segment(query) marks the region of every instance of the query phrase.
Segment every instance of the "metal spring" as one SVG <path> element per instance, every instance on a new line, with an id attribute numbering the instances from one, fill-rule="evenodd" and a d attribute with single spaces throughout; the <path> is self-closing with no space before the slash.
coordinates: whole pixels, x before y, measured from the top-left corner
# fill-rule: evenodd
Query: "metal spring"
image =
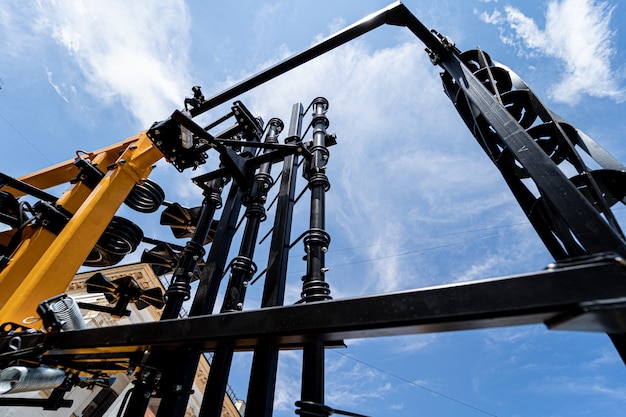
<path id="1" fill-rule="evenodd" d="M 61 331 L 68 331 L 72 330 L 85 329 L 86 326 L 78 305 L 72 297 L 66 297 L 50 304 L 49 308 L 54 314 L 57 319 L 62 322 Z"/>
<path id="2" fill-rule="evenodd" d="M 65 378 L 65 373 L 62 369 L 40 367 L 38 368 L 29 368 L 21 366 L 13 366 L 5 369 L 0 372 L 0 394 L 36 391 L 55 388 L 62 384 Z"/>

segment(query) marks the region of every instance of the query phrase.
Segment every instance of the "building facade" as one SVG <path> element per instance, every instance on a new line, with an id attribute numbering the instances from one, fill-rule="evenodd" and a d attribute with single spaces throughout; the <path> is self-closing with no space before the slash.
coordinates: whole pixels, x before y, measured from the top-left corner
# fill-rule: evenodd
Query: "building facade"
<path id="1" fill-rule="evenodd" d="M 33 407 L 4 407 L 0 411 L 0 417 L 48 417 L 52 415 L 60 417 L 116 417 L 132 384 L 132 376 L 125 374 L 116 374 L 114 383 L 109 387 L 96 387 L 89 389 L 76 387 L 64 397 L 73 401 L 72 408 L 62 408 L 55 412 L 47 411 Z M 109 305 L 103 294 L 87 293 L 85 281 L 97 272 L 101 272 L 111 281 L 129 275 L 138 283 L 142 290 L 164 286 L 148 264 L 138 263 L 77 274 L 66 290 L 66 294 L 72 297 L 75 301 L 93 304 Z M 81 309 L 87 328 L 93 328 L 154 321 L 160 319 L 160 311 L 151 306 L 139 311 L 134 304 L 129 304 L 130 316 L 121 318 L 113 317 L 108 313 Z M 210 367 L 206 357 L 202 356 L 195 377 L 193 391 L 189 401 L 185 417 L 194 417 L 198 415 Z M 233 391 L 229 390 L 225 397 L 222 414 L 223 417 L 241 417 L 245 407 L 245 402 L 236 399 Z M 49 391 L 27 393 L 10 394 L 4 395 L 24 398 L 48 398 Z M 146 413 L 147 417 L 154 417 L 159 399 L 153 399 Z"/>

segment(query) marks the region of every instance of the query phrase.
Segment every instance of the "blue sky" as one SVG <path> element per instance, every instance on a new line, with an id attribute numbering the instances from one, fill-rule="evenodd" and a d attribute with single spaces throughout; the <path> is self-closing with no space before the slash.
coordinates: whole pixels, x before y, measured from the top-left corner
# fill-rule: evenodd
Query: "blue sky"
<path id="1" fill-rule="evenodd" d="M 330 149 L 327 228 L 333 239 L 327 257 L 332 294 L 334 299 L 541 270 L 551 259 L 494 167 L 475 142 L 443 92 L 436 67 L 431 65 L 420 43 L 405 28 L 383 27 L 239 98 L 258 116 L 289 120 L 290 105 L 323 96 L 329 100 L 330 131 L 337 132 L 338 145 Z M 18 176 L 73 157 L 76 149 L 95 150 L 133 135 L 180 108 L 192 85 L 200 85 L 208 97 L 387 5 L 387 1 L 242 1 L 214 2 L 168 0 L 157 2 L 111 1 L 5 2 L 0 9 L 0 130 L 3 136 L 2 172 Z M 575 416 L 618 415 L 626 405 L 626 371 L 605 334 L 551 332 L 538 325 L 500 329 L 347 341 L 348 348 L 327 353 L 327 403 L 332 407 L 377 416 Z M 567 0 L 551 1 L 425 1 L 404 2 L 423 23 L 451 37 L 462 51 L 478 46 L 522 76 L 546 105 L 580 128 L 622 161 L 626 161 L 621 135 L 625 130 L 626 9 L 616 1 Z M 215 156 L 196 172 L 179 174 L 161 161 L 151 177 L 165 189 L 168 200 L 190 206 L 199 205 L 202 195 L 188 178 L 215 168 Z M 293 415 L 293 404 L 299 393 L 299 352 L 284 352 L 281 357 L 275 416 Z M 139 223 L 147 236 L 175 241 L 154 215 L 138 215 L 123 206 L 118 213 Z M 299 299 L 302 245 L 293 248 L 286 303 Z M 232 386 L 244 399 L 250 354 L 235 355 Z M 294 237 L 307 228 L 307 208 L 305 199 L 296 207 Z M 251 286 L 245 309 L 258 307 L 262 283 Z M 202 116 L 207 121 L 224 114 L 226 106 Z M 260 245 L 256 262 L 262 266 L 268 247 Z M 138 261 L 139 251 L 124 262 Z M 624 210 L 616 209 L 618 219 L 624 219 Z"/>

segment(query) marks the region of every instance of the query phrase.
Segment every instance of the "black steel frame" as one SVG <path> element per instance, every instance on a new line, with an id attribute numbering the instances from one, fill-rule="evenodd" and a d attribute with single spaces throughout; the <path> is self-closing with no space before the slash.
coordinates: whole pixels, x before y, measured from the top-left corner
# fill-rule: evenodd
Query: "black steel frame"
<path id="1" fill-rule="evenodd" d="M 197 155 L 187 150 L 190 159 L 176 167 L 181 170 L 201 163 L 208 149 L 217 149 L 223 166 L 217 172 L 194 179 L 206 193 L 223 184 L 222 177 L 233 179 L 188 319 L 174 319 L 189 283 L 184 275 L 174 281 L 168 312 L 160 322 L 46 334 L 21 334 L 20 350 L 0 353 L 0 363 L 14 360 L 86 371 L 117 370 L 120 365 L 141 369 L 125 416 L 142 415 L 151 394 L 162 398 L 158 416 L 183 416 L 199 355 L 208 351 L 216 352 L 200 415 L 219 417 L 233 351 L 254 350 L 246 416 L 271 416 L 279 349 L 304 350 L 302 395 L 297 414 L 322 417 L 334 412 L 324 404 L 324 348 L 342 344 L 343 339 L 498 327 L 543 322 L 550 328 L 608 333 L 622 357 L 626 362 L 626 242 L 609 206 L 624 199 L 626 192 L 619 184 L 626 168 L 589 138 L 543 106 L 521 79 L 480 50 L 461 53 L 448 38 L 429 30 L 399 1 L 342 31 L 207 100 L 196 100 L 187 115 L 179 111 L 149 131 L 156 142 L 169 132 L 177 138 L 181 128 L 189 129 L 198 140 Z M 324 253 L 331 239 L 324 229 L 324 194 L 330 185 L 324 173 L 328 156 L 325 112 L 328 104 L 321 98 L 313 102 L 313 145 L 302 145 L 303 107 L 294 104 L 286 145 L 279 145 L 273 138 L 260 142 L 260 125 L 245 132 L 246 143 L 211 134 L 193 122 L 192 118 L 384 24 L 406 27 L 425 44 L 432 63 L 441 67 L 444 89 L 481 146 L 501 172 L 518 201 L 557 263 L 535 273 L 351 299 L 332 300 L 323 276 Z M 305 174 L 311 193 L 311 223 L 306 236 L 307 264 L 301 304 L 283 306 L 298 160 L 303 156 L 306 160 Z M 281 162 L 283 166 L 261 309 L 238 312 L 251 276 L 253 247 L 265 208 L 260 187 L 267 183 L 271 164 Z M 242 204 L 247 207 L 246 235 L 235 263 L 228 288 L 230 298 L 219 314 L 212 314 Z M 181 263 L 185 273 L 196 267 L 194 258 L 201 251 L 192 243 Z M 602 167 L 602 173 L 593 172 L 584 162 L 577 150 L 584 151 Z M 569 180 L 558 166 L 562 163 L 570 163 L 580 175 Z M 191 242 L 203 242 L 207 226 Z M 253 120 L 249 114 L 242 114 L 249 123 Z M 236 104 L 232 112 L 244 111 Z M 205 211 L 214 212 L 215 202 Z M 266 149 L 258 156 L 254 149 Z M 166 364 L 165 357 L 177 358 Z M 203 224 L 211 223 L 208 214 Z"/>

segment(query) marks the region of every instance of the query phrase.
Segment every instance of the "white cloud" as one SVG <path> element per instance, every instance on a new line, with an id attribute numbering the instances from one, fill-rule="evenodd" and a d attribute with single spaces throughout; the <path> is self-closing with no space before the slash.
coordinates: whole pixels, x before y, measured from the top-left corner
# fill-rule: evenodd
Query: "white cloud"
<path id="1" fill-rule="evenodd" d="M 404 403 L 400 403 L 398 404 L 392 404 L 388 406 L 388 409 L 392 411 L 396 411 L 396 412 L 404 409 Z"/>
<path id="2" fill-rule="evenodd" d="M 377 259 L 367 265 L 357 287 L 349 279 L 332 282 L 342 271 L 331 270 L 328 275 L 334 297 L 362 293 L 376 293 L 433 284 L 438 282 L 419 280 L 410 256 L 394 256 L 415 250 L 416 240 L 424 243 L 432 224 L 456 227 L 499 207 L 495 220 L 507 219 L 510 209 L 502 208 L 512 200 L 508 192 L 499 187 L 499 176 L 475 143 L 442 91 L 437 68 L 432 67 L 418 42 L 410 42 L 375 51 L 357 40 L 255 90 L 242 99 L 251 110 L 266 119 L 277 115 L 287 122 L 292 103 L 301 100 L 305 104 L 318 95 L 326 96 L 330 102 L 331 131 L 339 132 L 339 145 L 331 149 L 329 172 L 332 188 L 328 196 L 330 212 L 336 227 L 330 231 L 334 236 L 341 235 L 355 247 L 367 245 L 361 252 L 360 260 Z M 41 23 L 72 55 L 90 82 L 90 91 L 106 100 L 120 97 L 145 125 L 170 113 L 173 105 L 180 104 L 185 58 L 184 34 L 176 32 L 175 18 L 161 19 L 158 34 L 153 34 L 151 21 L 158 12 L 147 11 L 149 17 L 135 22 L 133 39 L 124 42 L 121 35 L 129 20 L 112 21 L 112 39 L 101 39 L 95 33 L 101 29 L 101 20 L 111 22 L 113 15 L 104 10 L 86 11 L 87 10 L 67 11 L 60 5 Z M 182 186 L 175 187 L 176 197 L 187 201 L 197 194 L 197 188 L 185 180 Z M 276 49 L 276 59 L 259 65 L 258 70 L 291 54 L 283 45 Z M 175 50 L 182 55 L 164 63 L 157 60 Z M 158 169 L 154 177 L 170 177 L 171 168 Z M 176 3 L 172 17 L 181 14 L 184 23 L 186 11 Z M 132 68 L 115 64 L 126 60 L 133 63 Z M 95 21 L 90 25 L 81 24 L 79 17 Z M 289 286 L 295 296 L 300 284 Z M 163 39 L 162 34 L 172 36 L 171 40 Z M 146 53 L 131 53 L 132 48 Z M 138 7 L 132 5 L 128 16 Z M 443 246 L 438 240 L 430 245 Z"/>
<path id="3" fill-rule="evenodd" d="M 278 117 L 287 122 L 292 104 L 301 100 L 305 107 L 317 95 L 327 96 L 329 103 L 330 131 L 338 133 L 338 146 L 331 148 L 328 172 L 332 185 L 327 201 L 333 236 L 341 235 L 342 243 L 331 242 L 330 250 L 348 246 L 363 248 L 349 255 L 329 255 L 331 270 L 327 276 L 335 296 L 385 292 L 452 281 L 448 276 L 420 278 L 413 257 L 396 255 L 432 246 L 442 246 L 450 241 L 428 241 L 434 227 L 462 227 L 489 213 L 492 221 L 506 221 L 519 215 L 518 209 L 495 169 L 476 144 L 441 88 L 438 70 L 432 66 L 419 43 L 409 42 L 374 51 L 361 41 L 355 41 L 310 62 L 250 92 L 242 100 L 252 111 L 266 119 Z M 347 269 L 333 269 L 332 262 L 342 265 L 360 264 L 357 286 L 354 272 L 346 279 L 338 279 Z M 281 48 L 275 52 L 283 58 L 287 51 Z M 364 263 L 369 258 L 377 261 Z"/>
<path id="4" fill-rule="evenodd" d="M 542 30 L 535 20 L 527 16 L 520 10 L 511 6 L 504 7 L 504 11 L 497 10 L 490 14 L 483 13 L 479 16 L 484 22 L 497 25 L 501 32 L 501 40 L 507 44 L 529 49 L 536 54 L 558 59 L 562 64 L 563 77 L 552 87 L 551 96 L 556 101 L 572 104 L 578 103 L 584 95 L 609 98 L 619 102 L 623 101 L 626 93 L 620 84 L 621 78 L 612 63 L 612 58 L 615 53 L 614 41 L 615 33 L 611 26 L 612 13 L 615 7 L 605 2 L 599 2 L 592 0 L 554 0 L 549 2 L 545 15 L 545 26 Z"/>
<path id="5" fill-rule="evenodd" d="M 69 103 L 69 101 L 66 96 L 62 90 L 61 86 L 58 85 L 53 82 L 52 77 L 52 72 L 47 68 L 45 68 L 47 76 L 48 82 L 53 88 L 57 94 L 58 95 L 67 103 Z"/>
<path id="6" fill-rule="evenodd" d="M 626 401 L 626 387 L 622 386 L 612 386 L 602 377 L 599 376 L 585 379 L 565 377 L 549 378 L 546 382 L 535 387 L 536 390 L 547 393 L 555 393 L 557 394 L 568 393 L 585 396 L 598 396 L 598 398 L 617 400 L 622 402 Z"/>
<path id="7" fill-rule="evenodd" d="M 85 88 L 94 96 L 106 103 L 119 99 L 146 129 L 156 120 L 162 120 L 171 114 L 173 108 L 181 107 L 185 96 L 189 94 L 186 90 L 191 86 L 186 68 L 188 64 L 187 54 L 189 41 L 187 30 L 190 19 L 186 6 L 181 0 L 171 0 L 146 7 L 143 2 L 118 1 L 86 2 L 64 1 L 52 3 L 42 3 L 36 20 L 38 29 L 52 37 L 64 48 L 78 66 L 87 83 Z"/>
<path id="8" fill-rule="evenodd" d="M 397 336 L 389 339 L 389 348 L 390 353 L 395 355 L 398 354 L 402 355 L 409 354 L 414 354 L 434 344 L 437 339 L 437 334 L 419 334 L 417 335 Z"/>
<path id="9" fill-rule="evenodd" d="M 277 411 L 293 411 L 295 399 L 300 398 L 300 383 L 302 364 L 302 357 L 300 353 L 295 351 L 280 351 L 275 395 L 274 400 L 274 409 Z"/>
<path id="10" fill-rule="evenodd" d="M 392 384 L 380 372 L 344 357 L 337 361 L 334 355 L 331 362 L 327 360 L 326 371 L 327 378 L 326 403 L 339 408 L 357 409 L 360 404 L 369 399 L 383 399 L 392 388 Z"/>

